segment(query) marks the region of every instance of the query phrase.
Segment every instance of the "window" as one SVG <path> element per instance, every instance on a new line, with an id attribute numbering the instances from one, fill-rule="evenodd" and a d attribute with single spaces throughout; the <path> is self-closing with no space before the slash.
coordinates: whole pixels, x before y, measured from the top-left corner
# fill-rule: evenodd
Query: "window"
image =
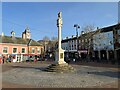
<path id="1" fill-rule="evenodd" d="M 73 46 L 72 49 L 73 51 Z"/>
<path id="2" fill-rule="evenodd" d="M 22 48 L 22 53 L 25 53 L 25 48 Z"/>
<path id="3" fill-rule="evenodd" d="M 40 53 L 40 49 L 38 47 L 37 52 Z"/>
<path id="4" fill-rule="evenodd" d="M 91 41 L 91 39 L 88 40 Z"/>
<path id="5" fill-rule="evenodd" d="M 3 47 L 3 53 L 8 53 L 8 47 Z"/>
<path id="6" fill-rule="evenodd" d="M 13 53 L 17 53 L 17 48 L 13 48 Z"/>
<path id="7" fill-rule="evenodd" d="M 66 46 L 66 50 L 69 50 L 67 48 Z"/>
<path id="8" fill-rule="evenodd" d="M 84 41 L 85 40 L 82 40 L 82 44 Z"/>
<path id="9" fill-rule="evenodd" d="M 41 52 L 42 54 L 44 49 L 42 48 L 41 48 Z"/>
<path id="10" fill-rule="evenodd" d="M 120 30 L 118 30 L 118 34 L 120 35 Z"/>
<path id="11" fill-rule="evenodd" d="M 120 42 L 120 37 L 118 40 L 119 44 Z"/>
<path id="12" fill-rule="evenodd" d="M 32 53 L 35 53 L 35 49 L 33 47 L 32 49 Z"/>
<path id="13" fill-rule="evenodd" d="M 116 29 L 115 34 L 117 34 L 117 30 Z"/>
<path id="14" fill-rule="evenodd" d="M 74 45 L 75 50 L 76 49 L 76 45 Z"/>

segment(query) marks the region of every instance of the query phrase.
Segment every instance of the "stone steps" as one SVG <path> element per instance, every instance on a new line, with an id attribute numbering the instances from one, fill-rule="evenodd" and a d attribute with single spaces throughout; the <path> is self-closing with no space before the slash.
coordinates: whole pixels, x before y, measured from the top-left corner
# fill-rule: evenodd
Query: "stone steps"
<path id="1" fill-rule="evenodd" d="M 67 64 L 52 64 L 46 68 L 45 71 L 52 72 L 74 72 L 75 70 L 73 67 Z"/>

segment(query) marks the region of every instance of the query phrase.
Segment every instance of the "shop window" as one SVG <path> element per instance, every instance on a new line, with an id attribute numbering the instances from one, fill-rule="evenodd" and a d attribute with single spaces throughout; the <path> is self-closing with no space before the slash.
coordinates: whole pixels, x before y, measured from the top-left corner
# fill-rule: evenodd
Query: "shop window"
<path id="1" fill-rule="evenodd" d="M 3 47 L 3 53 L 8 53 L 8 47 Z"/>

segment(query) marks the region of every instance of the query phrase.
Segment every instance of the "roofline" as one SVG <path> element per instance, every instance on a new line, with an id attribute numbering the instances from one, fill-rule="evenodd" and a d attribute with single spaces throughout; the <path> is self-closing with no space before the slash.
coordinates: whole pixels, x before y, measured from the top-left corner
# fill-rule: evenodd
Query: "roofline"
<path id="1" fill-rule="evenodd" d="M 101 33 L 112 31 L 114 29 L 118 29 L 119 31 L 120 27 L 120 23 L 119 23 L 105 27 L 97 29 L 95 30 L 101 30 Z M 76 39 L 76 37 L 72 38 L 70 38 L 62 40 L 62 42 L 67 42 L 67 41 Z M 109 30 L 104 30 L 107 29 Z M 108 29 L 109 28 L 111 29 Z M 93 30 L 93 32 L 94 32 L 94 31 Z M 79 35 L 79 37 L 80 37 L 80 36 Z"/>
<path id="2" fill-rule="evenodd" d="M 25 44 L 20 44 L 8 43 L 0 43 L 1 44 L 8 44 L 6 45 L 11 44 L 16 45 L 20 46 L 18 45 L 23 45 L 28 46 Z"/>

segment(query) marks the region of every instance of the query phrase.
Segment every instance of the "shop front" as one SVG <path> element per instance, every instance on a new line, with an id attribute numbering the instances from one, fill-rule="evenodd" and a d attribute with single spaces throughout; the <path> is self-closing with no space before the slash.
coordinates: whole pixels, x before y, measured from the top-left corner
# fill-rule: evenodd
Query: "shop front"
<path id="1" fill-rule="evenodd" d="M 85 50 L 79 50 L 78 53 L 79 53 L 79 57 L 82 59 L 86 59 L 87 57 L 87 52 L 89 51 Z"/>
<path id="2" fill-rule="evenodd" d="M 117 57 L 117 61 L 119 65 L 120 63 L 120 49 L 117 49 L 116 51 Z"/>

